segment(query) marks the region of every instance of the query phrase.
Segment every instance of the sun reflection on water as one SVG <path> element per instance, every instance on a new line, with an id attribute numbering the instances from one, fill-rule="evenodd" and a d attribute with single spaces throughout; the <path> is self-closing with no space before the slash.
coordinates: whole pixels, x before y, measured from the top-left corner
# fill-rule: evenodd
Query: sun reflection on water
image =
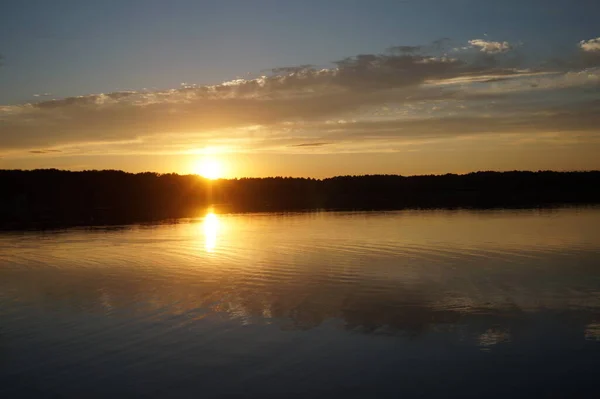
<path id="1" fill-rule="evenodd" d="M 217 215 L 213 212 L 209 212 L 205 217 L 203 223 L 203 228 L 205 240 L 205 248 L 207 252 L 213 252 L 216 247 L 217 243 L 217 238 L 219 230 L 219 219 Z"/>

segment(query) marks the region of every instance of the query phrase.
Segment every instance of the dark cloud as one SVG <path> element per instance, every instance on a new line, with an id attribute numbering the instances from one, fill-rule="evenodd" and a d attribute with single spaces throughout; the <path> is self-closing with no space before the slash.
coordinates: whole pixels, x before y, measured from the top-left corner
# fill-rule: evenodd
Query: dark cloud
<path id="1" fill-rule="evenodd" d="M 62 153 L 62 151 L 60 150 L 56 150 L 51 149 L 47 150 L 30 150 L 29 153 L 36 154 L 40 154 L 57 153 Z"/>
<path id="2" fill-rule="evenodd" d="M 422 46 L 393 46 L 387 49 L 388 52 L 393 53 L 401 54 L 414 53 L 420 51 L 422 48 Z"/>
<path id="3" fill-rule="evenodd" d="M 291 74 L 296 73 L 300 73 L 308 70 L 312 70 L 316 67 L 315 66 L 310 64 L 304 64 L 306 65 L 287 67 L 281 67 L 275 68 L 268 70 L 270 72 L 277 75 L 284 74 L 288 75 Z"/>

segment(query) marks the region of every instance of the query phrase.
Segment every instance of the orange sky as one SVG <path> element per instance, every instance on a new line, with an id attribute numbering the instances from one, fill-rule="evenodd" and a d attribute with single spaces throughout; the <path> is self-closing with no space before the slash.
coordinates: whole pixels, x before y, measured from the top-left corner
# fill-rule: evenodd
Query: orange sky
<path id="1" fill-rule="evenodd" d="M 462 47 L 443 41 L 431 46 L 399 46 L 380 53 L 356 55 L 327 68 L 304 66 L 274 69 L 264 75 L 237 79 L 214 85 L 187 85 L 171 90 L 132 90 L 0 106 L 0 168 L 119 169 L 132 172 L 200 173 L 198 165 L 207 157 L 217 163 L 222 177 L 286 176 L 323 177 L 352 174 L 427 174 L 462 173 L 480 170 L 600 170 L 600 104 L 597 95 L 600 84 L 600 40 L 575 43 L 562 64 L 542 63 L 520 66 L 519 44 L 479 39 L 465 42 Z"/>

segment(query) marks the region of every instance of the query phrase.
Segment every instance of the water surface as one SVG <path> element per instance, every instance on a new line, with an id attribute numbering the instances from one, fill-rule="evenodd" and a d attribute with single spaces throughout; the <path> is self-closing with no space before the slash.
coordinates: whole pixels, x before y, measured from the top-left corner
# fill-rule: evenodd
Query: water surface
<path id="1" fill-rule="evenodd" d="M 413 211 L 382 213 L 334 213 L 213 215 L 167 224 L 0 234 L 0 397 L 192 397 L 400 397 L 562 397 L 576 395 L 597 396 L 596 378 L 600 357 L 600 208 L 581 209 L 480 211 Z"/>

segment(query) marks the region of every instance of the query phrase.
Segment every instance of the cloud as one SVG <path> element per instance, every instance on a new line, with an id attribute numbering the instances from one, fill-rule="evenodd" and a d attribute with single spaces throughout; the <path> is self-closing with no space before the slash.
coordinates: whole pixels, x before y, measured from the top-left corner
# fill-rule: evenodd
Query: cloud
<path id="1" fill-rule="evenodd" d="M 501 42 L 488 41 L 481 39 L 468 40 L 470 45 L 479 48 L 481 52 L 492 54 L 504 53 L 512 49 L 512 47 L 507 41 Z"/>
<path id="2" fill-rule="evenodd" d="M 561 133 L 561 143 L 600 143 L 600 134 L 596 131 L 600 121 L 600 103 L 596 100 L 575 103 L 568 107 L 562 105 L 542 108 L 534 104 L 516 100 L 511 95 L 502 102 L 477 99 L 472 102 L 459 100 L 430 102 L 419 104 L 408 104 L 401 107 L 415 110 L 404 117 L 396 118 L 361 120 L 326 120 L 276 123 L 268 126 L 256 126 L 251 129 L 237 128 L 222 130 L 215 135 L 193 134 L 183 134 L 144 136 L 135 141 L 118 141 L 90 146 L 63 148 L 65 154 L 112 155 L 141 154 L 184 154 L 195 153 L 199 142 L 216 150 L 234 148 L 235 152 L 304 153 L 307 148 L 319 153 L 388 152 L 401 151 L 410 146 L 463 139 L 480 139 L 493 138 L 499 135 L 518 136 L 519 141 L 527 138 L 534 142 L 549 134 Z M 252 135 L 247 134 L 252 129 Z"/>
<path id="3" fill-rule="evenodd" d="M 29 153 L 36 154 L 41 154 L 58 153 L 62 153 L 62 151 L 61 150 L 49 149 L 47 150 L 30 150 Z"/>
<path id="4" fill-rule="evenodd" d="M 442 55 L 404 54 L 363 54 L 335 62 L 336 68 L 318 69 L 308 65 L 274 69 L 270 75 L 248 80 L 240 79 L 215 85 L 150 92 L 119 92 L 67 98 L 0 109 L 0 148 L 55 145 L 76 142 L 131 140 L 143 135 L 202 132 L 252 125 L 268 125 L 288 120 L 311 120 L 349 112 L 359 112 L 362 108 L 388 102 L 412 101 L 431 92 L 419 87 L 427 80 L 441 80 L 464 76 L 475 76 L 489 73 L 488 69 L 471 65 L 461 60 Z"/>
<path id="5" fill-rule="evenodd" d="M 579 46 L 583 51 L 588 52 L 600 52 L 600 37 L 598 38 L 592 39 L 585 41 L 587 40 L 582 40 L 579 44 Z"/>
<path id="6" fill-rule="evenodd" d="M 449 40 L 445 39 L 428 46 L 396 46 L 381 54 L 361 54 L 334 62 L 332 68 L 318 68 L 312 65 L 304 65 L 273 68 L 262 76 L 251 79 L 237 79 L 214 85 L 198 85 L 187 83 L 176 89 L 157 91 L 122 91 L 0 107 L 0 154 L 59 154 L 86 153 L 91 154 L 157 152 L 184 153 L 208 146 L 246 151 L 270 150 L 286 152 L 311 147 L 316 151 L 336 151 L 341 146 L 386 149 L 386 144 L 409 140 L 458 137 L 465 134 L 520 131 L 536 133 L 559 126 L 564 130 L 588 131 L 597 119 L 590 113 L 582 113 L 575 119 L 568 113 L 555 111 L 553 101 L 568 105 L 585 94 L 582 88 L 598 88 L 600 72 L 596 69 L 565 71 L 559 68 L 525 68 L 520 65 L 507 66 L 497 54 L 507 52 L 510 44 L 472 39 L 471 45 L 481 48 L 482 53 L 449 56 L 445 53 Z M 591 106 L 582 101 L 582 112 Z"/>
<path id="7" fill-rule="evenodd" d="M 317 142 L 313 143 L 304 143 L 291 145 L 291 147 L 319 147 L 327 145 L 333 143 L 327 142 Z"/>
<path id="8" fill-rule="evenodd" d="M 580 58 L 576 61 L 576 65 L 582 67 L 593 67 L 600 66 L 600 37 L 593 39 L 580 41 L 578 45 L 580 52 Z"/>

